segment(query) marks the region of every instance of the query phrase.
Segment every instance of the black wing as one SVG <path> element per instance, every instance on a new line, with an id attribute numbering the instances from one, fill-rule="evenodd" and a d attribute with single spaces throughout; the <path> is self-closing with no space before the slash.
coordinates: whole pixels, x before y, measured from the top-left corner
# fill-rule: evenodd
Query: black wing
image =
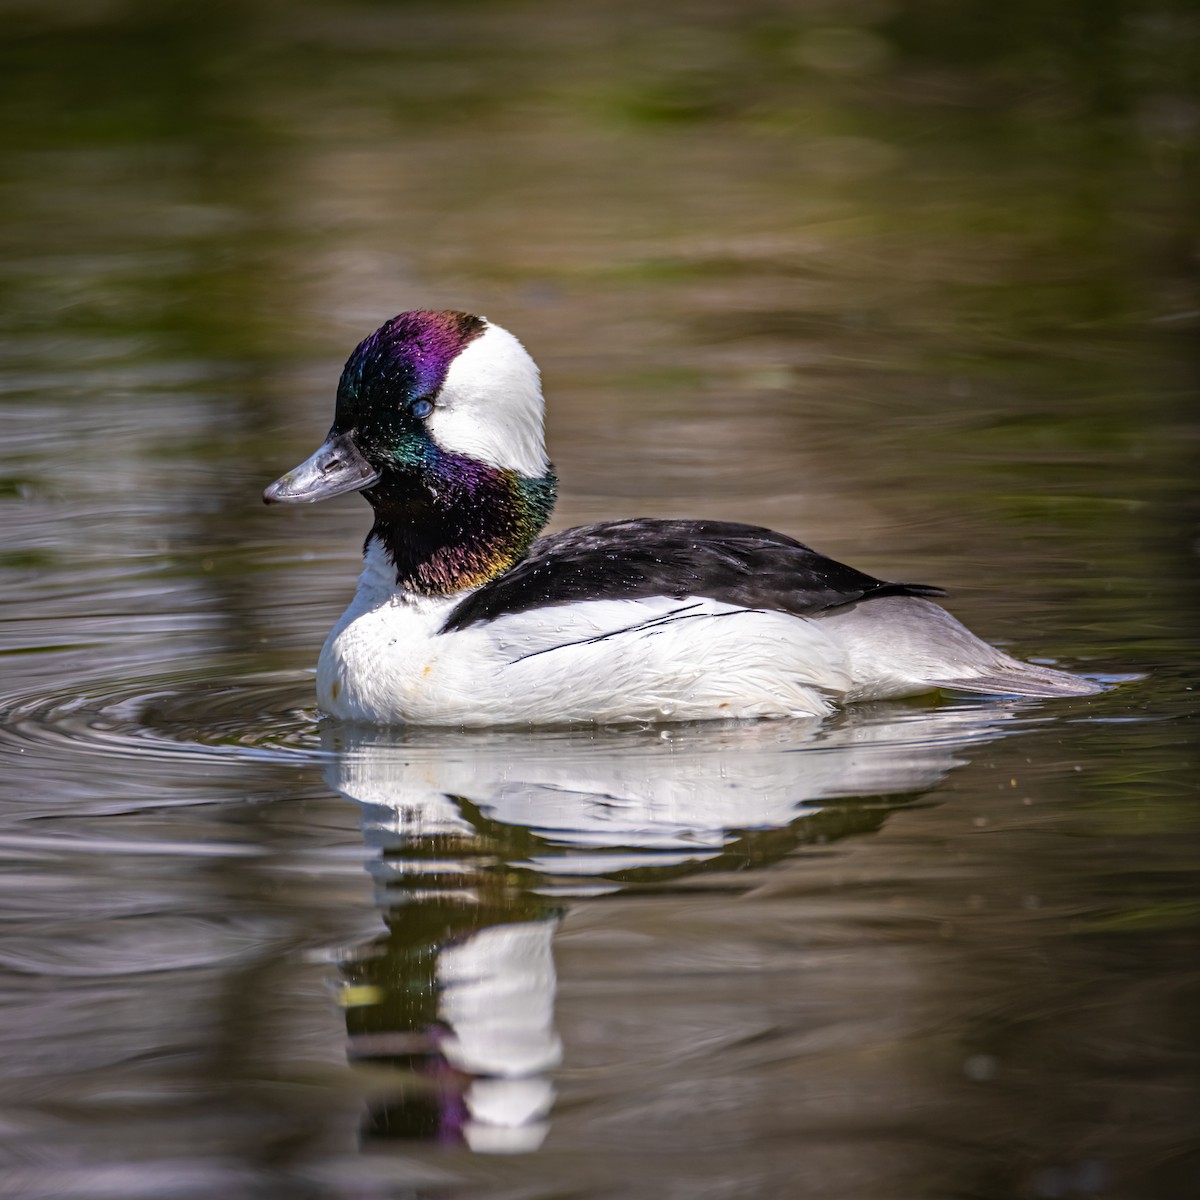
<path id="1" fill-rule="evenodd" d="M 941 589 L 927 585 L 884 582 L 823 556 L 791 538 L 765 528 L 719 521 L 633 519 L 572 528 L 537 540 L 524 560 L 500 577 L 480 587 L 452 610 L 441 629 L 445 633 L 516 612 L 584 600 L 699 596 L 741 606 L 803 615 L 864 599 L 890 595 L 941 596 Z"/>

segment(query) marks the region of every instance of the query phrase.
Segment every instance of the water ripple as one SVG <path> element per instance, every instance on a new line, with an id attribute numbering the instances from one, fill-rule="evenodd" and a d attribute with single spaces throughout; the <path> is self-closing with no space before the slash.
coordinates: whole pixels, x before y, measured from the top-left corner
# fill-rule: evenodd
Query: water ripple
<path id="1" fill-rule="evenodd" d="M 295 762 L 297 755 L 307 758 L 321 755 L 316 709 L 311 706 L 312 684 L 308 672 L 259 672 L 216 678 L 212 662 L 198 668 L 169 670 L 137 679 L 90 679 L 57 691 L 30 691 L 0 698 L 0 744 L 39 757 L 57 756 L 65 752 L 136 757 L 142 760 L 202 761 L 231 757 Z"/>

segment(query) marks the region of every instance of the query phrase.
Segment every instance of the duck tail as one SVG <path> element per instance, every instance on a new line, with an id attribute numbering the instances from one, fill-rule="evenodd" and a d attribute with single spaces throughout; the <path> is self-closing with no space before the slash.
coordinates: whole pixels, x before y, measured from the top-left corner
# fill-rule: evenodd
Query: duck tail
<path id="1" fill-rule="evenodd" d="M 1037 697 L 1085 696 L 1104 691 L 1104 686 L 1092 680 L 1036 664 L 1019 661 L 981 640 L 938 604 L 923 595 L 892 595 L 868 600 L 823 614 L 831 633 L 847 651 L 851 666 L 850 699 L 885 698 L 941 688 L 984 694 Z"/>
<path id="2" fill-rule="evenodd" d="M 1020 661 L 997 653 L 997 658 L 988 664 L 988 669 L 968 675 L 929 680 L 932 686 L 973 693 L 1035 697 L 1058 697 L 1094 695 L 1107 689 L 1096 681 L 1039 665 Z"/>

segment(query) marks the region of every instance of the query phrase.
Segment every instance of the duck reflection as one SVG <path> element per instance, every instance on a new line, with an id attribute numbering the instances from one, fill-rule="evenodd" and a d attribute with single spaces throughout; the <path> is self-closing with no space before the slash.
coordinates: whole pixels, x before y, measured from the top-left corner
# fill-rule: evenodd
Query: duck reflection
<path id="1" fill-rule="evenodd" d="M 370 866 L 387 930 L 342 963 L 351 1057 L 390 1071 L 365 1124 L 366 1137 L 462 1142 L 478 1152 L 528 1152 L 545 1138 L 554 1094 L 549 1075 L 563 1057 L 554 1023 L 553 934 L 569 902 L 631 887 L 642 888 L 707 872 L 765 868 L 804 844 L 826 843 L 877 829 L 894 808 L 914 803 L 959 763 L 971 745 L 1000 736 L 1022 710 L 1020 702 L 917 707 L 910 704 L 859 706 L 835 720 L 537 732 L 374 729 L 331 724 L 323 729 L 328 784 L 362 806 L 363 838 L 379 853 Z"/>

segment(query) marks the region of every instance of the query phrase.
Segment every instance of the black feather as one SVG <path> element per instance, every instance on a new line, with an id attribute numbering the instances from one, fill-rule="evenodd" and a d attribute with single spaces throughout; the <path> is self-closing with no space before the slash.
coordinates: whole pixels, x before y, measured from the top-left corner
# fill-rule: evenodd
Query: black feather
<path id="1" fill-rule="evenodd" d="M 527 556 L 510 570 L 471 593 L 449 613 L 441 632 L 458 630 L 505 615 L 543 607 L 590 600 L 697 596 L 746 607 L 804 615 L 861 600 L 892 595 L 935 596 L 944 592 L 930 585 L 884 582 L 824 556 L 785 535 L 764 528 L 720 521 L 633 519 L 572 528 L 534 541 Z"/>

